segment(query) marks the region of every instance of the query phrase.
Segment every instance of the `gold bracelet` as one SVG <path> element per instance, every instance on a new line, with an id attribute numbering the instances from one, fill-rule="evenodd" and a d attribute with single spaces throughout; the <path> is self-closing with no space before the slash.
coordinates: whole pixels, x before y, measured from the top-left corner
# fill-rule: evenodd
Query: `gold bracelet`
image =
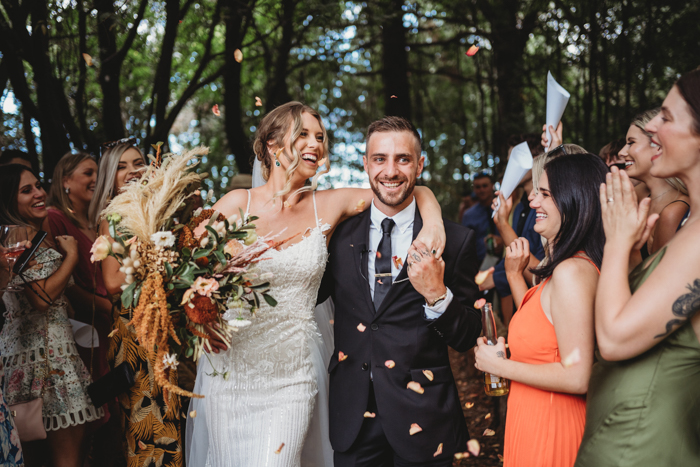
<path id="1" fill-rule="evenodd" d="M 426 299 L 426 303 L 428 307 L 432 308 L 433 307 L 439 302 L 446 299 L 447 295 L 447 289 L 446 292 L 431 302 Z"/>

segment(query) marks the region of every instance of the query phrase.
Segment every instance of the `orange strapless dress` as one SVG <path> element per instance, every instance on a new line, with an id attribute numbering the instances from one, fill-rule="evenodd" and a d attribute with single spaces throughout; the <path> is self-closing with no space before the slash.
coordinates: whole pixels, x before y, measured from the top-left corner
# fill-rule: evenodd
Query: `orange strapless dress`
<path id="1" fill-rule="evenodd" d="M 505 431 L 504 467 L 570 467 L 574 465 L 578 449 L 583 437 L 586 414 L 586 401 L 584 396 L 542 390 L 511 380 Z M 510 324 L 508 338 L 511 360 L 532 364 L 543 364 L 557 362 L 561 360 L 554 327 L 547 318 L 541 305 L 540 296 L 549 278 L 541 285 L 531 288 L 524 297 L 521 309 L 516 312 Z"/>

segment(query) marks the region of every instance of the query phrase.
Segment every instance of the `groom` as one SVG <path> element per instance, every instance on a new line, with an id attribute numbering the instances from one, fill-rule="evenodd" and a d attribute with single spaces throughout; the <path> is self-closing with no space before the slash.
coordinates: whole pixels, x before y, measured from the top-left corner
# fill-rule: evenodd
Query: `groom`
<path id="1" fill-rule="evenodd" d="M 469 438 L 448 358 L 448 345 L 459 351 L 466 351 L 474 345 L 481 331 L 480 314 L 472 307 L 479 291 L 473 280 L 478 268 L 473 231 L 448 221 L 444 224 L 447 238 L 442 259 L 436 259 L 426 246 L 414 239 L 423 226 L 413 195 L 415 183 L 423 168 L 420 136 L 411 123 L 401 117 L 387 117 L 370 124 L 364 166 L 375 195 L 371 208 L 339 225 L 329 246 L 329 260 L 319 297 L 321 302 L 330 294 L 335 302 L 335 350 L 330 361 L 330 434 L 335 466 L 451 466 L 454 452 L 464 452 Z"/>

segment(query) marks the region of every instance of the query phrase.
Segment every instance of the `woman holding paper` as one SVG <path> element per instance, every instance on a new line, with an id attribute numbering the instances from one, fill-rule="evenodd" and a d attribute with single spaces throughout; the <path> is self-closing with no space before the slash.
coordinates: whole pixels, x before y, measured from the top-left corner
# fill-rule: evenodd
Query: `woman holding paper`
<path id="1" fill-rule="evenodd" d="M 700 332 L 700 249 L 697 244 L 700 233 L 700 140 L 700 69 L 682 76 L 669 92 L 658 115 L 644 127 L 661 150 L 652 160 L 651 175 L 660 178 L 679 177 L 686 185 L 690 194 L 691 214 L 686 223 L 668 243 L 628 274 L 628 262 L 631 252 L 645 242 L 657 215 L 648 216 L 651 200 L 645 198 L 639 205 L 627 173 L 614 168 L 599 190 L 606 240 L 595 306 L 595 324 L 599 358 L 592 371 L 589 387 L 586 429 L 575 467 L 613 467 L 700 466 Z"/>
<path id="2" fill-rule="evenodd" d="M 501 338 L 496 346 L 489 346 L 481 337 L 475 350 L 476 368 L 511 380 L 505 435 L 505 466 L 550 466 L 572 467 L 584 429 L 587 387 L 594 356 L 593 306 L 604 241 L 597 187 L 605 178 L 608 169 L 599 157 L 591 154 L 559 156 L 546 164 L 531 206 L 537 213 L 536 231 L 548 240 L 550 261 L 532 271 L 542 282 L 529 290 L 522 273 L 529 261 L 529 244 L 524 238 L 517 239 L 507 248 L 506 269 L 513 296 L 520 309 L 510 322 L 509 335 L 510 359 L 506 359 L 505 339 Z"/>

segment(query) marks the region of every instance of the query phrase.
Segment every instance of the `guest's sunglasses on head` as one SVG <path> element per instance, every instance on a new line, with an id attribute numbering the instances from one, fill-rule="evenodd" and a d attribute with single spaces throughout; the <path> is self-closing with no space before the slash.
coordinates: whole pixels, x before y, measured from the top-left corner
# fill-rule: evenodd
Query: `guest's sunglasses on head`
<path id="1" fill-rule="evenodd" d="M 136 137 L 129 137 L 123 138 L 118 140 L 102 143 L 100 150 L 100 158 L 104 151 L 108 149 L 112 148 L 120 144 L 125 144 L 136 145 L 137 141 Z"/>
<path id="2" fill-rule="evenodd" d="M 557 157 L 564 155 L 568 155 L 564 145 L 562 144 L 555 148 L 550 151 L 549 151 L 548 155 L 550 158 Z"/>

